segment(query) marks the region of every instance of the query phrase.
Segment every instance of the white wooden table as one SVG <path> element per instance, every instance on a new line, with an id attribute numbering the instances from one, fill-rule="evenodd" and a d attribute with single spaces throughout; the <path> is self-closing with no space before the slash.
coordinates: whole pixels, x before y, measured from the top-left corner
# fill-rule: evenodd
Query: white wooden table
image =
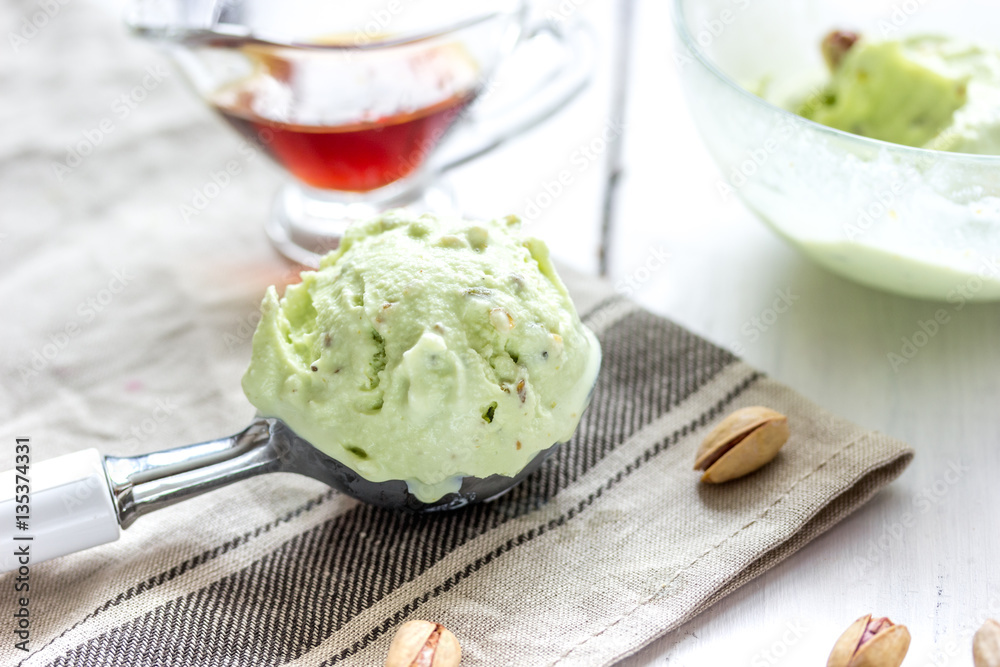
<path id="1" fill-rule="evenodd" d="M 559 260 L 582 270 L 595 271 L 608 153 L 604 138 L 622 135 L 625 170 L 614 214 L 615 232 L 609 258 L 611 279 L 646 306 L 737 352 L 745 359 L 824 406 L 863 425 L 902 438 L 917 448 L 918 458 L 906 474 L 861 511 L 780 566 L 622 664 L 626 665 L 823 665 L 837 635 L 856 617 L 871 611 L 907 624 L 914 638 L 908 665 L 971 665 L 970 635 L 988 616 L 1000 617 L 1000 328 L 1000 305 L 968 306 L 956 313 L 910 363 L 893 371 L 887 358 L 943 305 L 901 298 L 860 287 L 815 267 L 778 240 L 736 201 L 721 202 L 714 188 L 719 177 L 686 111 L 671 56 L 673 39 L 666 0 L 637 0 L 630 91 L 624 125 L 609 116 L 614 79 L 611 59 L 617 0 L 554 0 L 550 3 L 582 14 L 596 27 L 603 55 L 593 86 L 561 117 L 452 174 L 449 179 L 468 211 L 490 214 L 525 213 L 563 169 L 571 171 L 571 183 L 531 221 L 533 231 L 547 240 Z M 783 314 L 770 310 L 782 293 L 793 303 Z"/>
<path id="2" fill-rule="evenodd" d="M 667 1 L 638 0 L 631 86 L 625 130 L 625 173 L 615 218 L 609 277 L 644 305 L 737 352 L 748 361 L 822 405 L 861 424 L 909 441 L 918 455 L 905 475 L 859 512 L 783 564 L 622 664 L 631 667 L 650 665 L 823 665 L 839 633 L 856 618 L 869 611 L 908 625 L 914 639 L 906 665 L 971 665 L 971 635 L 987 617 L 1000 617 L 1000 327 L 1000 304 L 967 306 L 956 312 L 953 306 L 903 298 L 862 287 L 820 269 L 789 248 L 738 202 L 722 203 L 715 188 L 720 175 L 702 145 L 686 109 L 672 59 L 673 37 Z M 583 184 L 568 197 L 579 199 L 538 227 L 562 259 L 579 265 L 586 255 L 566 242 L 570 230 L 595 219 L 591 194 Z M 888 358 L 942 307 L 952 316 L 910 362 L 893 370 Z M 595 1 L 581 8 L 607 38 L 611 7 Z M 793 302 L 784 314 L 771 309 L 783 293 Z M 595 88 L 607 93 L 607 68 L 601 72 Z M 661 252 L 670 260 L 650 271 Z M 601 127 L 595 120 L 578 126 Z"/>

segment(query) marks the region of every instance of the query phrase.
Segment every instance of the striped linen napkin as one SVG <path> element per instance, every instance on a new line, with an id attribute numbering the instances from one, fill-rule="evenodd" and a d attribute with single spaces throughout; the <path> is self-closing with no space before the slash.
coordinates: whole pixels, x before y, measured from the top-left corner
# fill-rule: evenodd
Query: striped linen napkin
<path id="1" fill-rule="evenodd" d="M 904 469 L 913 455 L 907 445 L 834 417 L 705 340 L 620 298 L 600 298 L 602 286 L 570 280 L 586 321 L 600 337 L 605 361 L 589 408 L 576 435 L 519 487 L 495 502 L 437 516 L 410 516 L 365 506 L 290 474 L 252 480 L 141 519 L 119 542 L 33 567 L 33 652 L 19 655 L 4 641 L 5 664 L 114 666 L 195 665 L 381 665 L 394 630 L 407 619 L 426 618 L 445 624 L 461 639 L 467 665 L 605 665 L 628 655 L 778 563 L 863 504 Z M 704 486 L 691 468 L 696 447 L 714 422 L 733 409 L 764 404 L 788 415 L 792 436 L 776 460 L 756 474 L 723 486 Z M 11 619 L 13 596 L 0 596 L 0 617 Z"/>

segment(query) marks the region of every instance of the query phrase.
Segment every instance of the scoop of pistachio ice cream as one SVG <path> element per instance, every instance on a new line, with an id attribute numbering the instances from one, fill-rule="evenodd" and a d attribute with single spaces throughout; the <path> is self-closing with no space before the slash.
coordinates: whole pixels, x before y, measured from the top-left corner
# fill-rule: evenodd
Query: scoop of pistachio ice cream
<path id="1" fill-rule="evenodd" d="M 601 363 L 597 339 L 580 321 L 566 289 L 552 267 L 545 243 L 522 235 L 517 217 L 487 222 L 455 221 L 397 211 L 348 229 L 338 249 L 323 259 L 319 271 L 302 273 L 302 283 L 289 286 L 281 300 L 272 286 L 262 302 L 262 318 L 254 335 L 251 363 L 242 381 L 246 395 L 262 414 L 279 418 L 316 447 L 371 481 L 404 480 L 417 499 L 428 503 L 460 488 L 462 476 L 515 475 L 540 451 L 571 438 L 584 409 Z"/>

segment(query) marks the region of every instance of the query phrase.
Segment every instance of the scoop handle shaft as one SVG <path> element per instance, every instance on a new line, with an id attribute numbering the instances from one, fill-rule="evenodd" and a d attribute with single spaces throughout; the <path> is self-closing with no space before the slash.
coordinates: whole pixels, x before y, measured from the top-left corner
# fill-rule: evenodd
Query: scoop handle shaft
<path id="1" fill-rule="evenodd" d="M 273 437 L 277 420 L 259 418 L 242 432 L 224 438 L 133 457 L 102 456 L 96 449 L 89 449 L 43 461 L 0 473 L 0 572 L 6 572 L 117 540 L 123 528 L 127 528 L 139 516 L 259 474 L 280 470 L 287 441 L 284 437 Z"/>
<path id="2" fill-rule="evenodd" d="M 27 575 L 29 565 L 117 540 L 121 531 L 113 498 L 104 466 L 104 457 L 95 449 L 88 449 L 0 473 L 0 572 L 18 570 Z"/>
<path id="3" fill-rule="evenodd" d="M 287 447 L 282 438 L 274 436 L 277 419 L 258 419 L 240 433 L 219 439 L 133 457 L 105 457 L 105 464 L 121 526 L 126 529 L 140 516 L 250 477 L 282 469 L 281 455 Z"/>

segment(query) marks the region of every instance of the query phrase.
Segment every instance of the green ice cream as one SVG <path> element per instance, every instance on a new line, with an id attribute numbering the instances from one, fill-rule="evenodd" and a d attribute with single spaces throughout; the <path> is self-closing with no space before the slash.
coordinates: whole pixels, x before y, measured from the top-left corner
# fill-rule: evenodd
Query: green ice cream
<path id="1" fill-rule="evenodd" d="M 897 41 L 869 41 L 863 38 L 848 47 L 841 57 L 829 59 L 834 65 L 831 80 L 821 91 L 805 100 L 795 111 L 801 115 L 834 128 L 877 139 L 910 146 L 969 153 L 1000 154 L 1000 51 L 938 36 L 919 36 Z"/>
<path id="2" fill-rule="evenodd" d="M 404 480 L 417 498 L 428 503 L 460 488 L 462 476 L 516 475 L 538 452 L 573 435 L 601 364 L 598 340 L 581 324 L 566 290 L 553 268 L 544 242 L 521 235 L 517 217 L 488 222 L 451 221 L 397 211 L 348 229 L 338 249 L 323 259 L 320 270 L 302 273 L 302 283 L 288 287 L 282 299 L 269 287 L 262 304 L 262 317 L 254 336 L 251 363 L 242 381 L 245 394 L 263 415 L 281 418 L 300 436 L 371 481 Z"/>

